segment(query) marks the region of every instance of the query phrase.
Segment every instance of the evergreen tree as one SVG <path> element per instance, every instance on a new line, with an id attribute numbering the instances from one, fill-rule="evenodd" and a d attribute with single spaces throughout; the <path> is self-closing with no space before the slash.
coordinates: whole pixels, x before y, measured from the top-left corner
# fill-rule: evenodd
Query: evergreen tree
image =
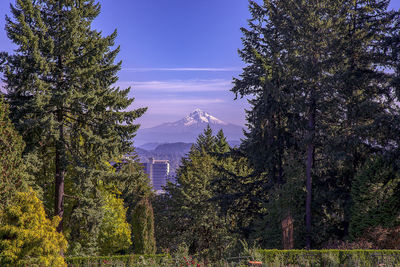
<path id="1" fill-rule="evenodd" d="M 116 169 L 115 175 L 111 175 L 104 180 L 109 183 L 112 183 L 121 194 L 121 198 L 123 198 L 125 206 L 127 207 L 127 220 L 132 221 L 131 215 L 137 204 L 143 199 L 152 197 L 151 182 L 147 174 L 144 172 L 142 164 L 138 160 L 135 154 L 127 158 L 123 159 L 120 164 Z"/>
<path id="2" fill-rule="evenodd" d="M 382 69 L 394 69 L 393 60 L 388 52 L 388 44 L 394 31 L 394 22 L 399 13 L 387 11 L 389 1 L 378 0 L 374 1 L 281 1 L 269 0 L 260 5 L 254 1 L 250 2 L 251 17 L 249 30 L 244 29 L 243 48 L 239 54 L 247 64 L 232 90 L 238 96 L 252 95 L 252 109 L 247 112 L 249 131 L 242 147 L 248 156 L 257 173 L 265 173 L 268 180 L 264 182 L 266 190 L 273 190 L 267 194 L 275 195 L 275 189 L 279 190 L 279 185 L 288 181 L 288 166 L 306 161 L 305 169 L 306 183 L 307 195 L 305 208 L 307 233 L 306 246 L 311 247 L 311 235 L 316 245 L 332 236 L 343 238 L 347 236 L 351 181 L 369 153 L 395 143 L 394 133 L 399 131 L 388 122 L 397 119 L 393 104 L 395 99 L 391 85 L 392 71 L 382 73 Z M 318 219 L 311 221 L 312 209 Z M 273 201 L 266 197 L 265 202 Z M 315 229 L 311 233 L 312 223 Z M 316 194 L 312 200 L 312 192 Z"/>
<path id="3" fill-rule="evenodd" d="M 306 150 L 306 187 L 307 191 L 306 206 L 306 226 L 308 233 L 307 244 L 310 248 L 311 226 L 311 204 L 312 180 L 316 148 L 320 123 L 317 119 L 317 112 L 322 118 L 330 106 L 320 104 L 326 89 L 324 82 L 331 69 L 328 57 L 330 43 L 325 40 L 334 41 L 336 36 L 333 36 L 334 30 L 333 14 L 339 13 L 340 3 L 334 5 L 329 1 L 309 1 L 305 2 L 291 1 L 264 1 L 263 6 L 251 1 L 251 9 L 253 18 L 250 22 L 251 31 L 244 30 L 244 48 L 241 53 L 242 58 L 251 65 L 244 69 L 241 80 L 235 80 L 234 93 L 243 95 L 255 94 L 256 98 L 252 100 L 253 109 L 247 113 L 250 124 L 250 132 L 245 147 L 248 152 L 256 154 L 255 167 L 262 163 L 260 171 L 267 171 L 267 175 L 272 183 L 282 184 L 284 180 L 284 158 L 290 148 Z"/>
<path id="4" fill-rule="evenodd" d="M 216 145 L 215 152 L 219 154 L 223 154 L 229 152 L 230 150 L 229 144 L 227 143 L 226 138 L 224 134 L 222 129 L 220 130 L 219 130 L 216 136 Z"/>
<path id="5" fill-rule="evenodd" d="M 351 195 L 352 197 L 351 217 L 349 230 L 350 236 L 353 240 L 364 237 L 367 232 L 379 226 L 387 228 L 392 228 L 400 225 L 400 175 L 391 162 L 391 160 L 381 156 L 377 156 L 368 160 L 356 176 L 352 185 Z"/>
<path id="6" fill-rule="evenodd" d="M 393 149 L 393 144 L 397 142 L 398 128 L 394 122 L 398 120 L 395 94 L 391 85 L 393 78 L 394 67 L 391 57 L 389 42 L 395 30 L 394 24 L 400 13 L 393 11 L 388 11 L 389 0 L 363 1 L 348 1 L 342 4 L 348 15 L 344 17 L 341 36 L 332 50 L 336 55 L 335 70 L 331 83 L 335 89 L 336 97 L 326 98 L 337 106 L 337 112 L 329 117 L 324 136 L 327 140 L 323 153 L 323 161 L 331 167 L 319 184 L 317 194 L 325 193 L 324 200 L 319 197 L 321 205 L 325 206 L 329 210 L 337 210 L 335 217 L 342 219 L 335 233 L 339 238 L 345 238 L 349 233 L 349 223 L 351 215 L 351 190 L 353 182 L 358 172 L 361 171 L 366 161 L 376 153 L 384 153 Z"/>
<path id="7" fill-rule="evenodd" d="M 217 137 L 213 136 L 211 128 L 207 127 L 202 134 L 197 137 L 197 143 L 193 145 L 187 157 L 183 159 L 181 165 L 177 171 L 176 184 L 168 184 L 166 190 L 169 197 L 167 200 L 168 213 L 163 215 L 169 218 L 173 239 L 171 248 L 176 248 L 181 244 L 186 244 L 189 248 L 189 254 L 199 254 L 203 257 L 217 258 L 227 253 L 229 248 L 234 240 L 233 236 L 229 233 L 228 228 L 229 222 L 226 217 L 220 216 L 220 209 L 218 203 L 213 201 L 214 193 L 214 187 L 212 183 L 219 175 L 219 168 L 223 163 L 217 156 L 217 150 L 228 150 L 230 149 L 226 142 L 222 131 Z"/>
<path id="8" fill-rule="evenodd" d="M 6 31 L 8 36 L 18 47 L 14 55 L 2 54 L 5 86 L 7 91 L 6 96 L 11 108 L 12 119 L 27 145 L 24 153 L 36 153 L 42 161 L 47 164 L 42 171 L 41 185 L 46 193 L 50 184 L 54 184 L 54 194 L 53 199 L 55 214 L 64 219 L 64 212 L 68 212 L 67 216 L 70 225 L 81 225 L 81 230 L 66 229 L 74 239 L 89 247 L 94 243 L 102 215 L 95 213 L 101 205 L 97 188 L 98 180 L 109 170 L 107 162 L 117 159 L 131 150 L 131 141 L 138 126 L 132 122 L 144 113 L 145 109 L 123 111 L 133 103 L 133 98 L 128 97 L 129 89 L 122 90 L 112 85 L 119 79 L 116 75 L 122 63 L 113 63 L 120 49 L 113 49 L 116 32 L 104 38 L 99 31 L 91 29 L 91 24 L 100 12 L 100 5 L 93 0 L 56 1 L 48 0 L 18 0 L 15 5 L 11 5 L 11 12 L 14 18 L 7 17 Z M 95 238 L 91 242 L 81 239 L 82 235 Z M 57 229 L 63 231 L 62 219 Z M 70 201 L 65 201 L 65 197 L 69 197 Z M 86 230 L 92 233 L 86 235 Z"/>
<path id="9" fill-rule="evenodd" d="M 5 103 L 3 97 L 0 100 L 0 174 L 0 209 L 4 208 L 11 201 L 13 194 L 22 189 L 24 185 L 23 174 L 23 165 L 22 153 L 24 149 L 24 143 L 21 136 L 19 134 L 15 129 L 9 118 L 9 114 L 8 105 Z"/>
<path id="10" fill-rule="evenodd" d="M 210 152 L 215 150 L 216 143 L 216 139 L 213 135 L 212 129 L 211 129 L 210 125 L 207 125 L 206 129 L 204 129 L 204 132 L 197 137 L 197 140 L 195 144 L 194 145 L 195 150 L 199 151 L 199 152 L 203 151 L 207 151 Z"/>
<path id="11" fill-rule="evenodd" d="M 257 182 L 260 182 L 259 177 L 254 177 L 254 171 L 250 166 L 248 159 L 241 154 L 238 150 L 233 150 L 222 155 L 217 155 L 219 162 L 215 167 L 218 173 L 211 182 L 213 196 L 211 200 L 220 207 L 219 216 L 225 218 L 229 223 L 228 231 L 234 239 L 249 240 L 251 229 L 253 222 L 260 214 L 262 200 L 260 198 L 263 194 L 262 189 Z"/>
<path id="12" fill-rule="evenodd" d="M 134 244 L 134 249 L 136 254 L 154 254 L 156 251 L 156 243 L 154 235 L 154 218 L 153 209 L 151 204 L 147 198 L 144 198 L 137 204 L 132 215 L 132 229 Z"/>

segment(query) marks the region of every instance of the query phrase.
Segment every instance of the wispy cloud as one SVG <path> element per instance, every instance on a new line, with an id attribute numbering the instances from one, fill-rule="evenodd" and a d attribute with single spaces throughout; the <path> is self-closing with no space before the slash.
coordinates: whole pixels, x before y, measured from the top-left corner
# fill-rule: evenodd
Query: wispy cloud
<path id="1" fill-rule="evenodd" d="M 122 71 L 135 72 L 148 72 L 157 71 L 176 72 L 220 72 L 241 71 L 241 67 L 232 67 L 212 68 L 191 67 L 182 67 L 180 68 L 123 68 Z"/>
<path id="2" fill-rule="evenodd" d="M 179 105 L 192 106 L 196 107 L 196 105 L 210 105 L 220 103 L 224 103 L 227 101 L 223 99 L 196 98 L 172 99 L 156 99 L 150 98 L 148 99 L 141 99 L 140 101 L 136 101 L 135 105 L 136 104 L 139 104 L 151 106 L 156 106 L 161 107 L 161 105 L 164 106 L 168 106 L 169 108 L 173 107 L 170 105 Z"/>
<path id="3" fill-rule="evenodd" d="M 134 91 L 151 91 L 174 92 L 190 92 L 213 91 L 229 91 L 232 86 L 232 82 L 229 80 L 213 79 L 215 80 L 179 80 L 157 81 L 150 81 L 138 82 L 132 81 L 118 82 L 116 86 L 126 87 L 131 86 Z"/>

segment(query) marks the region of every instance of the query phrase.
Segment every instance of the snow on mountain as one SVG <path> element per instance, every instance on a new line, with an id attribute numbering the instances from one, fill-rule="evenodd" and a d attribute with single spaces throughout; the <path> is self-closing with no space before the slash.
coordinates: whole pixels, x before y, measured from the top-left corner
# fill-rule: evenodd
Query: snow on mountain
<path id="1" fill-rule="evenodd" d="M 138 133 L 134 140 L 135 145 L 138 146 L 147 143 L 155 142 L 160 143 L 187 142 L 191 143 L 195 142 L 198 135 L 209 125 L 215 133 L 221 129 L 223 130 L 228 140 L 235 140 L 239 141 L 243 136 L 243 131 L 241 126 L 236 125 L 225 122 L 200 109 L 195 109 L 194 111 L 182 119 L 175 122 L 164 123 L 155 127 L 143 129 L 139 129 Z"/>
<path id="2" fill-rule="evenodd" d="M 210 114 L 199 109 L 195 109 L 195 110 L 183 119 L 179 121 L 178 122 L 178 123 L 182 123 L 186 126 L 189 126 L 198 123 L 215 124 L 226 125 L 228 124 L 224 122 L 211 115 Z"/>

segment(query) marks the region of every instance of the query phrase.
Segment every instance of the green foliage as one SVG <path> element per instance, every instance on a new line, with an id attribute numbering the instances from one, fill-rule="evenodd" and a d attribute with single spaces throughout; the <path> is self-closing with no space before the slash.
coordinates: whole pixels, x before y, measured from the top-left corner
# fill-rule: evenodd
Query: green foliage
<path id="1" fill-rule="evenodd" d="M 343 266 L 367 266 L 371 267 L 376 266 L 395 266 L 400 263 L 400 251 L 396 250 L 259 250 L 258 253 L 262 255 L 259 260 L 262 260 L 265 266 L 287 266 L 291 265 L 302 266 L 325 266 L 336 267 Z"/>
<path id="2" fill-rule="evenodd" d="M 67 257 L 65 260 L 67 264 L 76 267 L 83 267 L 95 265 L 96 266 L 149 266 L 171 266 L 167 264 L 171 261 L 171 256 L 167 254 L 143 255 L 137 254 L 132 255 L 109 256 L 81 257 Z"/>
<path id="3" fill-rule="evenodd" d="M 67 242 L 62 234 L 56 232 L 56 226 L 58 225 L 60 218 L 56 217 L 51 221 L 47 218 L 42 203 L 32 189 L 26 192 L 17 192 L 13 198 L 11 204 L 6 207 L 3 211 L 0 211 L 0 265 L 13 266 L 24 266 L 27 264 L 30 266 L 66 266 L 64 259 L 60 254 L 66 250 L 67 246 Z"/>
<path id="4" fill-rule="evenodd" d="M 267 249 L 283 249 L 282 236 L 282 222 L 289 214 L 293 220 L 293 234 L 294 244 L 296 248 L 303 248 L 305 245 L 304 234 L 304 209 L 305 197 L 303 185 L 303 181 L 296 179 L 289 180 L 280 187 L 271 189 L 268 195 L 268 202 L 265 203 L 263 216 L 254 220 L 253 226 L 248 241 L 261 247 Z"/>
<path id="5" fill-rule="evenodd" d="M 134 244 L 135 252 L 138 254 L 151 254 L 155 253 L 156 249 L 156 243 L 154 235 L 154 218 L 153 209 L 151 204 L 147 198 L 144 198 L 137 204 L 133 212 L 132 217 L 132 229 Z"/>
<path id="6" fill-rule="evenodd" d="M 177 250 L 184 242 L 188 247 L 188 253 L 196 255 L 205 261 L 209 258 L 214 259 L 230 253 L 236 242 L 236 234 L 232 232 L 237 228 L 233 219 L 226 215 L 222 214 L 220 203 L 214 199 L 218 188 L 224 190 L 213 181 L 222 177 L 222 168 L 235 169 L 232 158 L 226 157 L 222 154 L 231 151 L 221 130 L 217 136 L 213 136 L 211 128 L 207 127 L 197 140 L 186 157 L 182 159 L 182 164 L 178 170 L 175 184 L 169 183 L 166 189 L 167 195 L 156 199 L 156 219 L 158 223 L 165 223 L 157 228 L 157 236 L 164 249 Z"/>
<path id="7" fill-rule="evenodd" d="M 8 105 L 4 103 L 4 99 L 0 97 L 0 205 L 0 209 L 6 207 L 15 192 L 24 187 L 24 171 L 23 173 L 24 166 L 22 157 L 22 153 L 25 146 L 21 136 L 18 133 L 9 119 L 9 114 Z"/>
<path id="8" fill-rule="evenodd" d="M 151 185 L 148 175 L 144 172 L 142 164 L 141 164 L 134 153 L 128 157 L 125 158 L 115 165 L 115 170 L 116 170 L 115 174 L 108 177 L 103 177 L 106 184 L 110 183 L 120 192 L 126 206 L 128 207 L 127 212 L 127 217 L 129 222 L 133 221 L 131 217 L 134 209 L 140 200 L 144 198 L 149 197 L 152 195 Z"/>
<path id="9" fill-rule="evenodd" d="M 118 198 L 115 194 L 105 192 L 105 203 L 103 207 L 104 213 L 103 220 L 100 226 L 100 232 L 98 238 L 99 247 L 99 251 L 101 255 L 111 255 L 128 249 L 132 243 L 131 240 L 131 229 L 130 224 L 127 223 L 126 218 L 126 212 L 127 208 L 124 208 L 124 204 L 122 199 Z"/>
<path id="10" fill-rule="evenodd" d="M 351 210 L 350 231 L 350 235 L 353 240 L 362 237 L 367 233 L 365 232 L 378 226 L 385 227 L 392 227 L 400 225 L 400 175 L 397 170 L 393 167 L 393 163 L 389 162 L 382 157 L 376 156 L 367 161 L 356 177 L 353 183 L 351 192 L 353 201 Z"/>
<path id="11" fill-rule="evenodd" d="M 76 254 L 92 254 L 97 252 L 97 237 L 103 214 L 101 210 L 102 203 L 98 183 L 107 177 L 118 180 L 118 173 L 111 175 L 108 162 L 118 160 L 124 155 L 132 151 L 132 139 L 139 125 L 134 124 L 134 120 L 142 115 L 146 109 L 126 110 L 135 100 L 129 96 L 130 87 L 122 90 L 114 85 L 118 81 L 117 73 L 121 67 L 121 62 L 114 63 L 120 48 L 113 48 L 115 44 L 116 32 L 106 36 L 91 27 L 92 21 L 101 13 L 98 1 L 86 0 L 60 1 L 46 0 L 18 0 L 11 7 L 11 17 L 6 17 L 6 34 L 17 47 L 14 54 L 1 53 L 1 59 L 7 100 L 10 105 L 11 117 L 26 144 L 24 154 L 28 156 L 35 155 L 42 166 L 35 178 L 36 184 L 40 186 L 43 192 L 44 202 L 47 210 L 53 209 L 62 219 L 58 227 L 59 231 L 63 230 L 71 246 L 70 252 Z M 62 229 L 64 220 L 66 228 Z"/>
<path id="12" fill-rule="evenodd" d="M 132 255 L 99 257 L 80 257 L 66 258 L 66 262 L 70 265 L 75 267 L 92 265 L 101 266 L 107 266 L 111 265 L 122 266 L 201 266 L 248 266 L 250 260 L 263 262 L 263 266 L 269 266 L 273 267 L 282 266 L 325 266 L 329 267 L 350 266 L 364 266 L 368 267 L 379 266 L 397 266 L 400 262 L 400 254 L 398 250 L 271 250 L 249 249 L 244 252 L 241 257 L 226 259 L 219 259 L 206 263 L 200 262 L 187 254 L 188 250 L 182 247 L 175 253 L 172 256 L 167 254 L 147 255 Z"/>
<path id="13" fill-rule="evenodd" d="M 398 88 L 398 59 L 399 35 L 397 26 L 399 11 L 388 11 L 388 0 L 294 1 L 281 1 L 267 0 L 262 2 L 250 1 L 249 9 L 251 13 L 248 30 L 243 28 L 243 48 L 239 53 L 246 65 L 239 77 L 234 80 L 233 92 L 239 97 L 249 97 L 251 106 L 247 113 L 248 131 L 241 147 L 255 171 L 253 177 L 249 179 L 245 191 L 248 196 L 257 194 L 263 200 L 252 198 L 252 206 L 265 214 L 252 233 L 253 238 L 275 245 L 280 244 L 279 225 L 280 215 L 298 211 L 296 222 L 303 226 L 301 213 L 306 213 L 308 230 L 307 237 L 311 237 L 313 246 L 320 247 L 330 239 L 346 239 L 349 230 L 352 181 L 367 159 L 375 153 L 398 153 L 399 141 L 399 119 L 394 88 Z M 300 192 L 307 195 L 307 204 L 287 205 L 279 212 L 280 203 L 285 202 L 285 194 L 293 194 L 297 197 Z M 305 231 L 301 231 L 296 245 L 301 248 Z M 292 176 L 291 166 L 296 166 L 298 175 Z M 307 190 L 303 191 L 303 185 L 307 181 Z M 282 190 L 286 183 L 292 184 Z M 263 223 L 269 226 L 259 228 Z M 273 233 L 273 238 L 266 233 Z"/>
<path id="14" fill-rule="evenodd" d="M 238 246 L 237 239 L 248 239 L 250 234 L 251 225 L 253 224 L 255 219 L 259 217 L 262 209 L 262 196 L 264 196 L 262 189 L 255 181 L 262 182 L 263 178 L 253 176 L 254 171 L 250 166 L 248 159 L 239 151 L 235 149 L 227 153 L 218 155 L 217 158 L 219 163 L 214 166 L 218 173 L 211 182 L 212 190 L 212 202 L 218 204 L 219 208 L 219 215 L 229 219 L 229 231 L 236 240 Z"/>

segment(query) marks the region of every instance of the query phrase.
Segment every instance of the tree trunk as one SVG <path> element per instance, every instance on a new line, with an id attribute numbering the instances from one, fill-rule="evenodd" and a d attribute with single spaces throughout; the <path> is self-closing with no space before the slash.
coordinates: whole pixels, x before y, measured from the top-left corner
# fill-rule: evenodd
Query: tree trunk
<path id="1" fill-rule="evenodd" d="M 312 190 L 312 172 L 314 157 L 314 144 L 315 122 L 315 102 L 312 92 L 312 97 L 309 114 L 308 123 L 308 139 L 307 152 L 306 175 L 306 189 L 307 193 L 306 200 L 306 245 L 307 249 L 311 249 L 311 237 L 312 233 L 311 214 Z"/>
<path id="2" fill-rule="evenodd" d="M 64 130 L 62 122 L 63 118 L 62 111 L 57 111 L 57 119 L 60 124 L 59 127 L 59 139 L 57 142 L 56 146 L 55 167 L 56 171 L 55 176 L 55 215 L 60 217 L 61 221 L 57 227 L 57 231 L 61 233 L 63 230 L 63 224 L 64 202 L 64 187 L 65 165 L 64 134 Z"/>

